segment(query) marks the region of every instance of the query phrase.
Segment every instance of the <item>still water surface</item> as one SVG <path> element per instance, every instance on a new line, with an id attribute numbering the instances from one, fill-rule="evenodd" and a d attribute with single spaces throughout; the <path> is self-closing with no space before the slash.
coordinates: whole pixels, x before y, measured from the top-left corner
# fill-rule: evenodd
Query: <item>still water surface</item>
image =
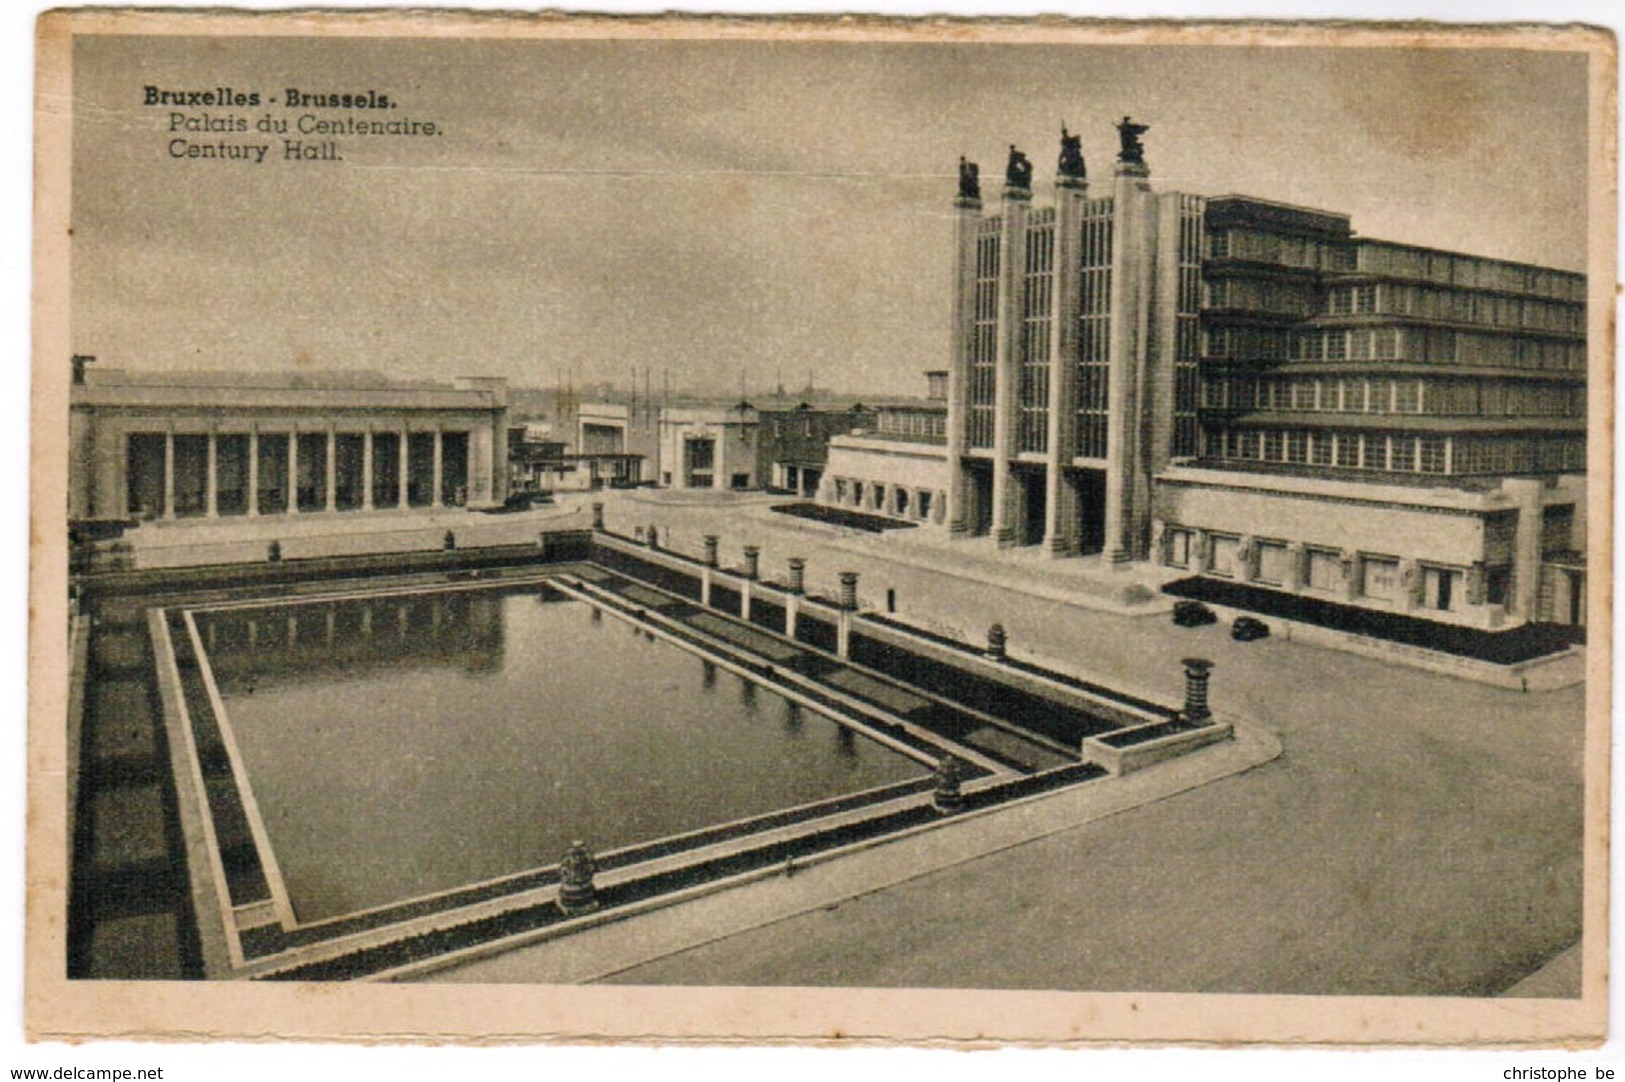
<path id="1" fill-rule="evenodd" d="M 826 718 L 553 590 L 526 587 L 373 598 L 199 614 L 199 624 L 276 857 L 300 921 L 318 920 L 555 862 L 574 837 L 600 851 L 921 775 L 927 768 Z"/>

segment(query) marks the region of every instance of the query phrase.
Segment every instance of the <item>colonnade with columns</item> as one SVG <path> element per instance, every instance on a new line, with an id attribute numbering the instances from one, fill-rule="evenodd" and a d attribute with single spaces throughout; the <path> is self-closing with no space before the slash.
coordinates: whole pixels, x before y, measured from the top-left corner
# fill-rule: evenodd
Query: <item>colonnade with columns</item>
<path id="1" fill-rule="evenodd" d="M 132 422 L 124 432 L 122 453 L 104 456 L 104 471 L 121 473 L 123 482 L 104 486 L 122 499 L 120 512 L 160 518 L 281 515 L 479 505 L 495 502 L 494 482 L 499 476 L 488 427 L 456 427 L 403 420 L 395 423 L 253 424 L 246 428 L 170 423 L 155 431 Z"/>

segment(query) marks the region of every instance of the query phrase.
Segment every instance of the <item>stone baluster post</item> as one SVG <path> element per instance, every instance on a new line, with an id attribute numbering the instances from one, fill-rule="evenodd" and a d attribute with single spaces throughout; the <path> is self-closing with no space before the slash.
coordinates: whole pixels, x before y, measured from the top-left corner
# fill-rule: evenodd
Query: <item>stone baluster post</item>
<path id="1" fill-rule="evenodd" d="M 583 915 L 595 911 L 599 906 L 593 879 L 597 869 L 596 861 L 580 840 L 573 841 L 560 863 L 560 883 L 557 896 L 558 907 L 567 916 Z"/>
<path id="2" fill-rule="evenodd" d="M 858 606 L 857 586 L 859 573 L 851 571 L 844 571 L 839 574 L 840 590 L 840 606 L 845 611 L 855 611 Z"/>
<path id="3" fill-rule="evenodd" d="M 785 633 L 788 638 L 795 639 L 797 634 L 801 599 L 805 592 L 805 572 L 806 562 L 805 558 L 793 557 L 788 560 L 789 572 L 789 582 L 785 604 Z"/>
<path id="4" fill-rule="evenodd" d="M 754 545 L 746 545 L 743 549 L 744 562 L 741 575 L 740 588 L 740 618 L 748 622 L 751 616 L 754 583 L 758 580 L 760 548 Z"/>
<path id="5" fill-rule="evenodd" d="M 704 548 L 700 576 L 701 607 L 710 607 L 712 603 L 712 590 L 714 577 L 719 566 L 718 548 L 719 540 L 718 535 L 708 534 L 703 537 Z"/>
<path id="6" fill-rule="evenodd" d="M 1213 663 L 1209 660 L 1197 658 L 1183 659 L 1185 682 L 1183 716 L 1188 723 L 1199 724 L 1212 717 L 1208 701 L 1209 678 Z"/>
<path id="7" fill-rule="evenodd" d="M 851 624 L 858 606 L 857 586 L 859 575 L 853 571 L 844 571 L 839 574 L 840 588 L 840 610 L 838 616 L 837 639 L 837 654 L 843 660 L 848 659 L 850 655 Z"/>

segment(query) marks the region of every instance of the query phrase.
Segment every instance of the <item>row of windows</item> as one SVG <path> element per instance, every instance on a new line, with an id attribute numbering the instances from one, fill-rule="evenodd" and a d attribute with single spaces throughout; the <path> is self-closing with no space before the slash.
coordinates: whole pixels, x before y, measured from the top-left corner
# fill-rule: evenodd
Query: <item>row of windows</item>
<path id="1" fill-rule="evenodd" d="M 1216 259 L 1227 258 L 1270 263 L 1315 270 L 1351 270 L 1354 266 L 1354 254 L 1347 244 L 1331 244 L 1322 239 L 1282 235 L 1268 232 L 1234 228 L 1212 231 L 1208 236 L 1209 256 Z"/>
<path id="2" fill-rule="evenodd" d="M 1577 335 L 1584 332 L 1585 312 L 1583 305 L 1468 291 L 1444 287 L 1383 283 L 1334 286 L 1327 293 L 1325 311 L 1331 315 L 1386 314 L 1524 330 Z"/>
<path id="3" fill-rule="evenodd" d="M 892 435 L 914 438 L 946 439 L 946 414 L 939 410 L 904 410 L 886 409 L 878 414 L 876 422 L 876 434 Z"/>
<path id="4" fill-rule="evenodd" d="M 1323 272 L 1354 272 L 1420 280 L 1461 289 L 1499 291 L 1561 301 L 1582 302 L 1587 298 L 1585 276 L 1552 269 L 1506 263 L 1474 256 L 1432 251 L 1379 241 L 1334 241 L 1237 227 L 1213 230 L 1205 235 L 1206 256 L 1215 259 L 1236 259 Z M 1109 219 L 1112 212 L 1111 198 L 1085 201 L 1083 216 Z M 1039 208 L 1029 214 L 1029 230 L 1053 228 L 1054 208 Z M 1197 196 L 1183 196 L 1182 212 L 1188 210 L 1201 228 L 1202 200 Z M 1002 227 L 1002 216 L 985 217 L 979 225 L 982 235 L 997 235 Z M 1041 266 L 1050 267 L 1049 252 L 1036 254 Z M 1090 253 L 1085 251 L 1084 263 L 1092 262 Z M 1203 239 L 1198 235 L 1198 260 Z"/>
<path id="5" fill-rule="evenodd" d="M 1028 276 L 1047 273 L 1052 270 L 1055 232 L 1052 224 L 1034 220 L 1028 227 L 1025 257 L 1025 272 Z"/>
<path id="6" fill-rule="evenodd" d="M 941 508 L 945 495 L 927 489 L 913 489 L 905 486 L 837 476 L 833 481 L 834 504 L 922 521 L 928 519 Z"/>
<path id="7" fill-rule="evenodd" d="M 1202 330 L 1202 353 L 1205 358 L 1216 360 L 1285 360 L 1290 356 L 1293 344 L 1293 332 L 1284 327 L 1208 326 Z"/>
<path id="8" fill-rule="evenodd" d="M 1542 472 L 1581 472 L 1586 468 L 1584 436 L 1513 435 L 1509 436 L 1416 436 L 1401 434 L 1294 429 L 1267 429 L 1230 428 L 1208 435 L 1209 452 L 1217 457 L 1239 463 L 1258 462 L 1326 466 L 1384 472 L 1461 475 Z"/>
<path id="9" fill-rule="evenodd" d="M 1054 228 L 1050 227 L 1029 230 L 1024 289 L 1023 312 L 1019 346 L 1019 376 L 1016 391 L 1018 409 L 1016 443 L 1017 451 L 1041 453 L 1047 450 L 1048 411 L 1051 343 L 1051 316 L 1054 275 L 1049 269 L 1053 264 Z"/>
<path id="10" fill-rule="evenodd" d="M 1209 326 L 1203 330 L 1203 357 L 1218 361 L 1403 361 L 1467 366 L 1579 371 L 1585 367 L 1585 346 L 1577 342 L 1458 331 L 1450 328 L 1407 326 L 1290 329 L 1284 328 Z"/>
<path id="11" fill-rule="evenodd" d="M 1233 309 L 1287 316 L 1302 319 L 1308 318 L 1314 313 L 1314 288 L 1310 283 L 1287 282 L 1271 279 L 1259 279 L 1236 277 L 1226 277 L 1206 282 L 1204 292 L 1204 305 L 1210 309 Z"/>
<path id="12" fill-rule="evenodd" d="M 1493 382 L 1423 378 L 1340 378 L 1233 376 L 1208 380 L 1203 386 L 1203 405 L 1210 409 L 1282 411 L 1349 412 L 1451 416 L 1581 417 L 1586 413 L 1585 388 L 1563 384 Z"/>
<path id="13" fill-rule="evenodd" d="M 1402 357 L 1400 329 L 1392 327 L 1332 329 L 1296 332 L 1293 337 L 1293 357 L 1298 360 L 1393 360 Z"/>
<path id="14" fill-rule="evenodd" d="M 1209 446 L 1223 459 L 1241 462 L 1256 461 L 1390 472 L 1442 474 L 1448 472 L 1447 437 L 1298 429 L 1266 429 L 1229 428 L 1209 438 Z"/>
<path id="15" fill-rule="evenodd" d="M 1086 202 L 1083 222 L 1080 320 L 1078 326 L 1078 373 L 1075 402 L 1077 417 L 1075 453 L 1084 457 L 1104 458 L 1106 453 L 1107 412 L 1109 388 L 1111 268 L 1113 232 L 1109 200 Z"/>
<path id="16" fill-rule="evenodd" d="M 1583 437 L 1479 436 L 1459 436 L 1453 438 L 1453 472 L 1457 474 L 1503 474 L 1527 472 L 1582 472 L 1586 466 L 1586 449 Z"/>
<path id="17" fill-rule="evenodd" d="M 1586 285 L 1584 276 L 1536 267 L 1512 265 L 1470 256 L 1423 250 L 1380 242 L 1365 242 L 1357 245 L 1355 263 L 1360 272 L 1411 278 L 1424 278 L 1434 282 L 1462 287 L 1524 293 L 1561 300 L 1581 301 L 1585 299 Z"/>
<path id="18" fill-rule="evenodd" d="M 1000 241 L 997 231 L 985 220 L 976 240 L 971 339 L 968 344 L 966 436 L 969 446 L 987 448 L 993 444 L 995 422 L 993 409 L 996 383 L 998 278 L 1000 267 Z"/>
<path id="19" fill-rule="evenodd" d="M 1178 267 L 1175 325 L 1173 426 L 1170 452 L 1177 456 L 1195 455 L 1199 446 L 1199 426 L 1197 416 L 1199 385 L 1199 316 L 1201 296 L 1201 269 L 1204 201 L 1197 196 L 1180 196 Z"/>
<path id="20" fill-rule="evenodd" d="M 1464 567 L 1419 562 L 1408 575 L 1401 571 L 1400 561 L 1393 556 L 1367 553 L 1344 553 L 1334 549 L 1306 546 L 1296 555 L 1286 540 L 1254 538 L 1247 547 L 1239 535 L 1212 532 L 1205 537 L 1206 553 L 1197 551 L 1202 541 L 1193 530 L 1170 526 L 1166 532 L 1164 558 L 1170 566 L 1199 568 L 1212 575 L 1345 597 L 1354 597 L 1392 603 L 1405 598 L 1422 607 L 1439 611 L 1458 611 L 1469 601 Z M 1510 568 L 1501 567 L 1486 570 L 1484 602 L 1504 604 L 1508 593 Z"/>

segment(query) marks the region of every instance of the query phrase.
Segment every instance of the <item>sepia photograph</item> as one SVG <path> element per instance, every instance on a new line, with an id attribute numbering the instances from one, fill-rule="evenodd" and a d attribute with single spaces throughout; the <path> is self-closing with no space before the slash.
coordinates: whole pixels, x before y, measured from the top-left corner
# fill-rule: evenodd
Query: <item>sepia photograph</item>
<path id="1" fill-rule="evenodd" d="M 34 1036 L 622 1039 L 1575 1045 L 1604 1039 L 1607 1014 L 1616 41 L 1606 30 L 968 20 L 83 11 L 42 15 L 37 45 L 27 1015 Z"/>

